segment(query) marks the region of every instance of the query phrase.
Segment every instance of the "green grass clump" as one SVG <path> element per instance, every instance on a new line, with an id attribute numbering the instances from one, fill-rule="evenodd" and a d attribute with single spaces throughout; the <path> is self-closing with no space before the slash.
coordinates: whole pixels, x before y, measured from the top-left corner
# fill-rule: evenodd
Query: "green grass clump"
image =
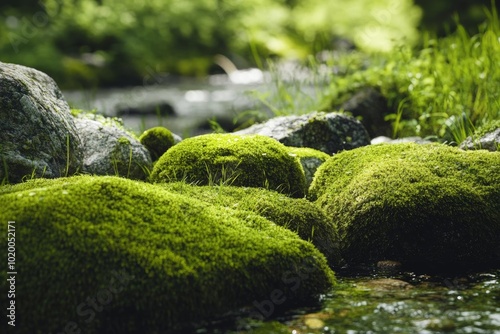
<path id="1" fill-rule="evenodd" d="M 155 127 L 150 129 L 149 129 L 142 133 L 139 139 L 140 142 L 147 148 L 151 155 L 153 162 L 157 160 L 171 147 L 175 144 L 173 135 L 171 131 L 166 128 L 162 127 Z"/>
<path id="2" fill-rule="evenodd" d="M 427 136 L 437 137 L 442 141 L 452 141 L 460 143 L 473 133 L 474 129 L 500 117 L 500 93 L 497 88 L 500 84 L 499 56 L 500 52 L 500 26 L 497 12 L 493 9 L 487 13 L 489 19 L 480 26 L 477 34 L 471 36 L 463 26 L 458 25 L 456 31 L 445 37 L 439 38 L 430 33 L 424 32 L 418 47 L 403 45 L 389 52 L 372 54 L 358 51 L 323 53 L 321 61 L 311 56 L 305 66 L 298 66 L 291 71 L 280 72 L 279 68 L 271 64 L 272 86 L 265 92 L 254 92 L 255 97 L 259 100 L 275 115 L 303 114 L 316 110 L 336 111 L 352 96 L 365 88 L 372 87 L 378 90 L 388 101 L 386 119 L 392 126 L 392 137 Z"/>
<path id="3" fill-rule="evenodd" d="M 273 191 L 256 188 L 225 186 L 196 186 L 187 184 L 183 182 L 161 184 L 162 188 L 214 205 L 242 211 L 244 216 L 247 212 L 255 213 L 278 225 L 286 228 L 298 234 L 301 239 L 312 242 L 327 258 L 332 265 L 337 265 L 341 262 L 338 251 L 337 238 L 333 224 L 327 217 L 321 209 L 306 199 L 294 199 Z"/>
<path id="4" fill-rule="evenodd" d="M 151 182 L 166 182 L 185 181 L 202 185 L 224 184 L 238 186 L 261 187 L 278 191 L 293 197 L 303 197 L 305 193 L 305 177 L 300 163 L 288 153 L 287 148 L 277 141 L 268 137 L 259 135 L 210 134 L 189 138 L 184 140 L 167 151 L 156 163 L 150 177 Z"/>
<path id="5" fill-rule="evenodd" d="M 441 269 L 447 267 L 466 269 L 470 267 L 500 261 L 496 252 L 500 238 L 500 156 L 497 152 L 477 151 L 467 151 L 438 144 L 419 145 L 411 144 L 376 145 L 343 152 L 332 157 L 319 168 L 309 192 L 311 199 L 323 208 L 336 227 L 340 241 L 341 254 L 348 263 L 359 263 L 390 259 L 413 265 Z"/>
<path id="6" fill-rule="evenodd" d="M 352 70 L 350 75 L 338 78 L 333 77 L 324 105 L 328 108 L 336 108 L 350 95 L 363 87 L 377 87 L 389 101 L 387 120 L 393 124 L 393 137 L 418 136 L 439 136 L 442 140 L 460 142 L 473 133 L 474 128 L 500 117 L 500 92 L 497 88 L 500 84 L 500 68 L 498 64 L 500 60 L 500 26 L 497 13 L 493 10 L 488 21 L 482 25 L 478 34 L 471 36 L 460 25 L 455 32 L 446 37 L 438 39 L 428 34 L 423 36 L 422 46 L 415 51 L 406 46 L 389 54 L 371 57 L 369 66 Z"/>
<path id="7" fill-rule="evenodd" d="M 207 204 L 177 193 L 170 192 L 159 186 L 115 177 L 78 176 L 51 180 L 38 180 L 0 188 L 0 199 L 3 204 L 0 214 L 1 227 L 7 232 L 7 220 L 16 221 L 16 261 L 19 265 L 19 275 L 16 284 L 16 313 L 20 321 L 17 327 L 18 333 L 53 333 L 63 331 L 68 322 L 73 322 L 85 333 L 166 332 L 198 321 L 209 320 L 228 312 L 267 299 L 279 288 L 287 301 L 279 307 L 290 307 L 313 300 L 332 286 L 334 278 L 323 255 L 311 244 L 302 240 L 295 234 L 257 215 L 246 212 L 244 220 L 240 218 L 237 211 Z M 99 310 L 93 310 L 94 317 L 90 320 L 88 300 L 96 297 Z M 8 291 L 5 269 L 0 275 L 2 291 Z M 129 278 L 124 282 L 117 281 L 115 271 Z M 1 298 L 2 305 L 8 305 L 7 292 Z M 7 250 L 6 237 L 2 243 Z"/>

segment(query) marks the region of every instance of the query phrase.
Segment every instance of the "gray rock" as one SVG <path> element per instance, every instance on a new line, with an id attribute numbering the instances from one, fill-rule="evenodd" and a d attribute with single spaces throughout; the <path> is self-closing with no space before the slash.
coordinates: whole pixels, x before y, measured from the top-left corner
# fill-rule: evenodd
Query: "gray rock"
<path id="1" fill-rule="evenodd" d="M 433 142 L 431 141 L 417 136 L 401 138 L 396 139 L 392 139 L 388 137 L 383 136 L 379 136 L 379 137 L 374 138 L 371 140 L 371 144 L 374 145 L 383 143 L 392 144 L 407 143 L 411 142 L 419 144 L 428 144 Z"/>
<path id="2" fill-rule="evenodd" d="M 53 178 L 72 174 L 78 170 L 82 163 L 81 142 L 76 130 L 69 107 L 55 82 L 47 75 L 36 70 L 22 66 L 0 62 L 0 181 L 14 183 L 20 182 L 25 177 L 40 177 Z"/>
<path id="3" fill-rule="evenodd" d="M 484 149 L 490 151 L 500 151 L 500 127 L 494 130 L 483 135 L 478 138 L 474 138 L 474 136 L 468 137 L 465 141 L 461 143 L 460 148 L 466 150 Z"/>
<path id="4" fill-rule="evenodd" d="M 313 180 L 316 171 L 331 155 L 325 153 L 311 148 L 298 147 L 291 147 L 289 150 L 289 154 L 293 156 L 298 158 L 303 168 L 306 180 L 306 188 L 309 188 Z"/>
<path id="5" fill-rule="evenodd" d="M 378 291 L 391 291 L 406 290 L 410 290 L 414 288 L 412 285 L 404 281 L 398 279 L 388 278 L 381 278 L 379 279 L 371 279 L 364 282 L 359 282 L 358 284 L 371 290 Z"/>
<path id="6" fill-rule="evenodd" d="M 115 175 L 135 179 L 145 179 L 148 175 L 148 171 L 152 170 L 152 163 L 150 155 L 146 148 L 135 138 L 125 131 L 121 124 L 115 120 L 98 115 L 88 114 L 81 114 L 74 120 L 83 142 L 83 163 L 82 172 L 97 175 Z"/>
<path id="7" fill-rule="evenodd" d="M 370 139 L 368 133 L 361 123 L 352 117 L 338 113 L 313 112 L 302 116 L 289 116 L 275 117 L 264 123 L 254 125 L 246 129 L 234 133 L 237 134 L 258 134 L 267 136 L 275 139 L 288 146 L 301 147 L 310 147 L 324 152 L 328 154 L 332 154 L 342 150 L 348 150 L 370 144 Z"/>
<path id="8" fill-rule="evenodd" d="M 182 137 L 174 133 L 172 133 L 174 140 L 174 144 L 178 144 L 179 143 L 183 140 Z"/>
<path id="9" fill-rule="evenodd" d="M 155 103 L 146 103 L 139 105 L 133 105 L 121 104 L 117 105 L 116 115 L 120 117 L 127 116 L 158 116 L 162 117 L 167 116 L 176 116 L 176 112 L 171 104 L 165 101 L 159 101 Z"/>
<path id="10" fill-rule="evenodd" d="M 370 87 L 361 89 L 336 109 L 344 110 L 351 113 L 355 117 L 361 117 L 361 122 L 365 127 L 372 138 L 378 136 L 386 136 L 391 134 L 392 130 L 391 124 L 385 120 L 385 116 L 390 113 L 387 100 L 377 89 Z"/>
<path id="11" fill-rule="evenodd" d="M 300 157 L 300 162 L 303 168 L 306 180 L 306 188 L 309 188 L 313 180 L 316 171 L 324 162 L 324 161 L 318 158 L 314 157 Z"/>

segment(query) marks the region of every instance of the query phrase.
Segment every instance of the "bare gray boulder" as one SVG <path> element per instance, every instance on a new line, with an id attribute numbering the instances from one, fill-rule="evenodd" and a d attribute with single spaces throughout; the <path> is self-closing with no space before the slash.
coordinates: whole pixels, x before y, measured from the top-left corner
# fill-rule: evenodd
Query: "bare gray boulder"
<path id="1" fill-rule="evenodd" d="M 121 123 L 116 120 L 99 115 L 91 114 L 79 114 L 75 119 L 75 124 L 78 131 L 83 142 L 83 161 L 82 172 L 97 175 L 114 175 L 134 179 L 145 180 L 152 169 L 152 162 L 150 154 L 146 148 L 133 136 L 124 129 Z"/>
<path id="2" fill-rule="evenodd" d="M 466 150 L 484 149 L 490 151 L 500 151 L 500 127 L 495 129 L 487 132 L 480 136 L 471 136 L 466 139 L 461 143 L 460 148 Z"/>
<path id="3" fill-rule="evenodd" d="M 338 113 L 313 112 L 309 114 L 298 116 L 285 116 L 273 118 L 264 123 L 254 125 L 246 129 L 235 132 L 235 134 L 258 134 L 267 136 L 275 139 L 287 146 L 300 147 L 309 147 L 330 154 L 335 153 L 339 151 L 352 149 L 370 144 L 370 138 L 364 126 L 357 120 L 352 117 Z"/>
<path id="4" fill-rule="evenodd" d="M 82 164 L 81 142 L 76 130 L 69 107 L 57 85 L 49 76 L 37 70 L 18 65 L 0 62 L 0 182 L 19 183 L 23 178 L 40 177 L 52 178 L 74 174 Z"/>

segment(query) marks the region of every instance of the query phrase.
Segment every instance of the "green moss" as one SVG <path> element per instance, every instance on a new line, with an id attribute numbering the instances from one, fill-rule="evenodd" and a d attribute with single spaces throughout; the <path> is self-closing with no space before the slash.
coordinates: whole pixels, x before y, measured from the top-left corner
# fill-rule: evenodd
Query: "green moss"
<path id="1" fill-rule="evenodd" d="M 139 138 L 140 142 L 147 148 L 151 155 L 152 160 L 155 161 L 159 159 L 167 150 L 175 144 L 173 135 L 169 129 L 162 127 L 155 127 L 145 131 Z"/>
<path id="2" fill-rule="evenodd" d="M 315 158 L 322 161 L 323 162 L 327 160 L 330 156 L 328 154 L 318 150 L 310 148 L 304 147 L 289 147 L 289 152 L 294 155 L 296 156 L 300 159 L 305 158 Z"/>
<path id="3" fill-rule="evenodd" d="M 125 137 L 120 137 L 118 140 L 118 145 L 130 146 L 129 145 L 131 144 L 129 139 Z"/>
<path id="4" fill-rule="evenodd" d="M 483 125 L 476 129 L 473 135 L 473 138 L 478 139 L 483 136 L 490 132 L 492 132 L 499 128 L 500 128 L 500 119 L 498 119 L 489 122 Z"/>
<path id="5" fill-rule="evenodd" d="M 39 180 L 0 188 L 0 200 L 4 203 L 0 215 L 2 230 L 7 231 L 7 220 L 16 221 L 16 259 L 20 273 L 16 282 L 16 311 L 19 319 L 28 319 L 19 329 L 19 333 L 59 332 L 69 321 L 75 322 L 83 332 L 101 333 L 118 332 L 154 332 L 172 330 L 186 324 L 212 318 L 262 300 L 268 300 L 275 289 L 282 290 L 287 301 L 281 307 L 289 307 L 312 300 L 331 287 L 334 279 L 324 257 L 311 244 L 300 239 L 293 233 L 276 225 L 261 217 L 247 213 L 244 220 L 239 218 L 236 211 L 204 203 L 150 184 L 113 177 L 81 176 L 51 180 Z M 102 290 L 109 291 L 110 282 L 121 287 L 121 291 L 112 293 L 113 299 L 100 311 L 94 312 L 95 318 L 90 321 L 87 311 L 92 308 L 86 304 L 89 297 L 103 298 Z M 7 291 L 6 270 L 0 276 L 0 289 Z M 127 283 L 116 282 L 115 271 L 126 274 Z M 7 293 L 1 297 L 2 305 L 7 305 Z M 2 247 L 7 248 L 5 238 Z"/>
<path id="6" fill-rule="evenodd" d="M 237 210 L 243 210 L 245 215 L 248 211 L 258 214 L 263 217 L 298 234 L 301 239 L 312 242 L 327 258 L 332 265 L 339 265 L 341 261 L 338 250 L 338 241 L 333 224 L 327 217 L 321 209 L 306 199 L 294 199 L 273 191 L 255 188 L 224 186 L 195 186 L 180 182 L 163 184 L 162 188 L 215 205 Z"/>
<path id="7" fill-rule="evenodd" d="M 305 177 L 301 165 L 294 157 L 290 156 L 286 147 L 275 140 L 265 136 L 255 135 L 211 134 L 186 139 L 170 149 L 158 160 L 151 174 L 151 181 L 156 182 L 168 182 L 184 180 L 202 185 L 224 183 L 237 186 L 262 187 L 275 190 L 296 197 L 303 197 L 305 193 Z"/>
<path id="8" fill-rule="evenodd" d="M 133 138 L 138 139 L 137 134 L 130 130 L 125 127 L 122 119 L 118 117 L 107 117 L 100 114 L 95 109 L 91 111 L 85 111 L 77 109 L 71 109 L 71 112 L 74 117 L 88 119 L 99 122 L 104 126 L 117 128 L 125 132 Z"/>
<path id="9" fill-rule="evenodd" d="M 86 113 L 83 110 L 79 109 L 72 108 L 71 110 L 70 108 L 70 111 L 73 117 L 79 117 L 77 116 L 81 114 L 82 113 Z"/>
<path id="10" fill-rule="evenodd" d="M 437 144 L 422 145 L 412 144 L 395 144 L 364 147 L 335 155 L 319 168 L 309 192 L 311 199 L 316 201 L 326 212 L 338 230 L 342 255 L 349 262 L 356 263 L 389 259 L 422 266 L 442 268 L 446 267 L 463 268 L 499 261 L 496 251 L 500 237 L 500 154 L 483 151 L 466 151 Z"/>

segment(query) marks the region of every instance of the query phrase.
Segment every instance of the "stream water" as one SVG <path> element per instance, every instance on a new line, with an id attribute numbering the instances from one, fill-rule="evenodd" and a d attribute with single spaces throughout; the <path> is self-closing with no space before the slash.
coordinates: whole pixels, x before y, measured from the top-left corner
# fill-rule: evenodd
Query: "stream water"
<path id="1" fill-rule="evenodd" d="M 183 78 L 172 80 L 161 80 L 156 83 L 137 87 L 78 91 L 65 91 L 64 95 L 71 107 L 86 110 L 95 110 L 99 113 L 111 117 L 121 117 L 126 127 L 138 133 L 155 126 L 165 126 L 175 133 L 185 137 L 209 131 L 208 120 L 214 120 L 230 122 L 242 111 L 249 110 L 254 107 L 256 100 L 249 97 L 247 92 L 258 89 L 262 86 L 262 82 L 257 81 L 253 82 L 233 83 L 227 76 L 222 75 L 201 79 Z"/>
<path id="2" fill-rule="evenodd" d="M 318 305 L 311 307 L 296 309 L 275 317 L 270 317 L 265 321 L 258 319 L 240 318 L 228 325 L 209 328 L 200 328 L 195 332 L 216 334 L 229 333 L 281 333 L 285 334 L 326 333 L 360 334 L 373 333 L 417 333 L 421 334 L 442 333 L 500 333 L 500 270 L 491 270 L 483 272 L 464 275 L 428 275 L 409 272 L 386 274 L 377 272 L 339 273 L 337 286 L 324 296 Z"/>
<path id="3" fill-rule="evenodd" d="M 321 65 L 314 71 L 294 62 L 285 62 L 277 65 L 272 72 L 263 72 L 255 68 L 232 71 L 229 75 L 214 75 L 201 79 L 190 78 L 151 77 L 141 86 L 125 88 L 71 91 L 62 92 L 72 108 L 95 111 L 109 117 L 121 117 L 126 127 L 138 133 L 155 126 L 164 126 L 182 137 L 187 137 L 212 131 L 208 124 L 211 119 L 228 126 L 224 129 L 230 131 L 239 115 L 242 123 L 241 112 L 255 111 L 255 114 L 245 113 L 257 121 L 273 116 L 272 107 L 279 114 L 294 113 L 299 114 L 315 111 L 321 91 L 327 87 L 331 76 L 340 70 Z"/>

